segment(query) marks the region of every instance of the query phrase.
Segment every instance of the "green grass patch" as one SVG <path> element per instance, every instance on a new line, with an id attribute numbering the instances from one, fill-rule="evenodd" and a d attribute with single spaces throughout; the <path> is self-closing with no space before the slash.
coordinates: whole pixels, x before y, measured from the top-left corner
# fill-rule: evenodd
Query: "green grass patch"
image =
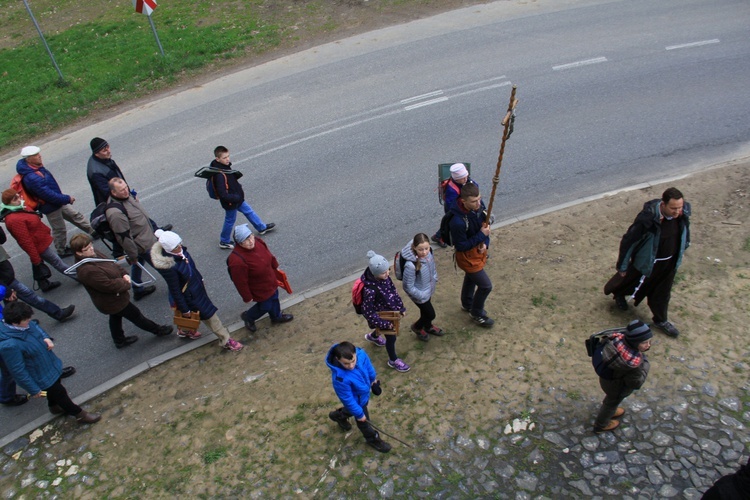
<path id="1" fill-rule="evenodd" d="M 224 446 L 220 446 L 218 447 L 212 448 L 205 451 L 203 455 L 203 460 L 206 465 L 208 465 L 216 462 L 227 455 L 227 448 Z"/>

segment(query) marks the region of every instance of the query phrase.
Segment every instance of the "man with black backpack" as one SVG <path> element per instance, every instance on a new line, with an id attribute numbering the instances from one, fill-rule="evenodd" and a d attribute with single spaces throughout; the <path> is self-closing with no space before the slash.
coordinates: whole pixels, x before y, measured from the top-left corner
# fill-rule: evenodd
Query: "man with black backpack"
<path id="1" fill-rule="evenodd" d="M 242 173 L 232 171 L 229 150 L 223 146 L 217 146 L 214 151 L 215 158 L 210 165 L 210 169 L 219 171 L 207 180 L 207 188 L 212 198 L 219 199 L 222 207 L 225 211 L 225 218 L 220 237 L 219 247 L 223 249 L 233 249 L 234 245 L 231 240 L 232 232 L 236 219 L 238 210 L 244 215 L 260 235 L 264 235 L 275 228 L 275 223 L 264 223 L 244 198 L 244 192 L 238 180 Z"/>
<path id="2" fill-rule="evenodd" d="M 649 371 L 650 364 L 644 353 L 650 349 L 653 334 L 649 327 L 639 320 L 634 320 L 628 324 L 624 333 L 615 332 L 608 335 L 603 340 L 593 351 L 592 362 L 600 381 L 600 385 L 605 394 L 604 398 L 593 427 L 595 433 L 614 431 L 620 424 L 619 418 L 624 415 L 626 409 L 619 407 L 621 402 L 635 390 L 640 389 L 645 382 Z"/>

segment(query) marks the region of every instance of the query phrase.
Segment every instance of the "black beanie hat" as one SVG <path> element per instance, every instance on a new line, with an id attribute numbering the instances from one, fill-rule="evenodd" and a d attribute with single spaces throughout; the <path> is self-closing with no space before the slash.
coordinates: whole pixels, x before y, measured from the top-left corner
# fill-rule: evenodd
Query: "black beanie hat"
<path id="1" fill-rule="evenodd" d="M 101 138 L 97 137 L 95 137 L 90 141 L 90 145 L 91 149 L 94 154 L 98 152 L 109 144 L 108 143 L 107 141 Z"/>
<path id="2" fill-rule="evenodd" d="M 652 338 L 653 334 L 650 328 L 640 320 L 633 320 L 627 325 L 627 329 L 625 333 L 625 339 L 631 346 L 636 347 L 641 343 Z"/>

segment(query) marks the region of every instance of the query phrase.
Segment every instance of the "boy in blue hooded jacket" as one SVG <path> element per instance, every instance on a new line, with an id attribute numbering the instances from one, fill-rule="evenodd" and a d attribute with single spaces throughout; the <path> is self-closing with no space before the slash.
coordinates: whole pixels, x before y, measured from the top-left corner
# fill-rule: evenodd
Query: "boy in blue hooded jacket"
<path id="1" fill-rule="evenodd" d="M 387 453 L 392 448 L 389 444 L 380 439 L 379 435 L 369 422 L 369 413 L 367 408 L 370 390 L 377 396 L 381 393 L 380 383 L 376 376 L 375 370 L 366 352 L 350 343 L 345 341 L 331 347 L 326 357 L 326 363 L 332 373 L 332 385 L 343 407 L 329 413 L 329 418 L 335 422 L 345 431 L 349 431 L 352 427 L 348 420 L 351 415 L 355 417 L 356 424 L 366 440 L 368 444 L 380 452 Z"/>

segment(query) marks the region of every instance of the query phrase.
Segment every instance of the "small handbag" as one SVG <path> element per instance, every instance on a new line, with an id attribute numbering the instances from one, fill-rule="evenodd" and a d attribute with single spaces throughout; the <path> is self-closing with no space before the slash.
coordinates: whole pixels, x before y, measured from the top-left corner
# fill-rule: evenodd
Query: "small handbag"
<path id="1" fill-rule="evenodd" d="M 48 280 L 52 275 L 50 268 L 43 262 L 39 262 L 41 263 L 32 266 L 32 273 L 34 281 Z"/>
<path id="2" fill-rule="evenodd" d="M 190 317 L 184 317 L 180 311 L 175 308 L 173 321 L 175 325 L 182 329 L 193 331 L 196 331 L 199 327 L 201 322 L 200 315 L 199 311 L 190 311 Z"/>

